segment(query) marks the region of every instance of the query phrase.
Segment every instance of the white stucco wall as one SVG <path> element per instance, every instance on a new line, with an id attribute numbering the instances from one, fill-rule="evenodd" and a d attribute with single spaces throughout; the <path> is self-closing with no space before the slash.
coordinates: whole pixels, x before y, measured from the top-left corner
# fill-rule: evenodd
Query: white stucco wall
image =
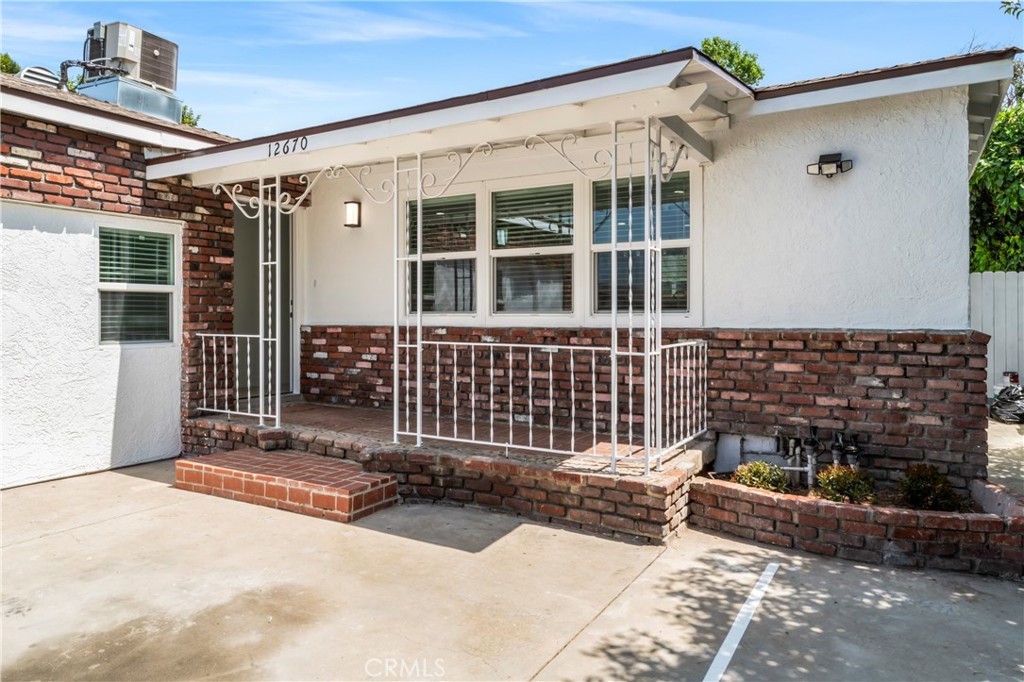
<path id="1" fill-rule="evenodd" d="M 180 227 L 177 223 L 109 217 L 96 213 L 3 202 L 0 250 L 2 257 L 0 324 L 2 328 L 0 391 L 3 412 L 0 421 L 0 485 L 6 487 L 176 456 L 180 451 L 180 293 L 175 295 L 174 343 L 128 345 L 99 344 L 98 227 L 103 226 L 171 231 L 180 245 Z"/>
<path id="2" fill-rule="evenodd" d="M 968 324 L 968 146 L 965 87 L 740 120 L 733 130 L 716 138 L 716 162 L 705 168 L 705 326 L 717 327 L 965 328 Z M 855 163 L 851 172 L 831 178 L 808 176 L 804 166 L 829 152 L 841 152 Z"/>
<path id="3" fill-rule="evenodd" d="M 703 268 L 696 314 L 685 319 L 666 315 L 665 324 L 714 327 L 849 328 L 965 328 L 968 323 L 968 227 L 966 87 L 736 120 L 732 129 L 714 133 L 715 161 L 702 169 L 690 163 L 694 187 L 694 231 L 702 241 L 703 260 L 693 263 L 695 279 Z M 327 180 L 314 191 L 313 204 L 298 224 L 296 281 L 301 324 L 390 324 L 392 317 L 392 208 L 368 202 L 351 180 Z M 544 182 L 577 182 L 577 253 L 574 263 L 577 312 L 572 315 L 537 317 L 532 323 L 547 326 L 571 326 L 607 323 L 607 317 L 590 316 L 590 184 L 569 171 L 551 154 L 508 150 L 488 159 L 475 159 L 449 194 L 522 186 L 533 172 L 544 173 Z M 831 151 L 854 160 L 853 172 L 829 179 L 806 175 L 805 166 Z M 342 201 L 356 198 L 363 200 L 363 228 L 342 228 Z M 508 326 L 523 323 L 496 316 L 439 318 L 438 324 Z M 486 237 L 485 200 L 478 199 L 478 229 Z M 607 138 L 586 138 L 582 148 L 607 147 Z M 387 165 L 370 176 L 375 184 L 391 175 Z M 486 263 L 478 264 L 479 286 L 486 287 Z M 588 161 L 593 153 L 580 151 L 575 160 Z"/>

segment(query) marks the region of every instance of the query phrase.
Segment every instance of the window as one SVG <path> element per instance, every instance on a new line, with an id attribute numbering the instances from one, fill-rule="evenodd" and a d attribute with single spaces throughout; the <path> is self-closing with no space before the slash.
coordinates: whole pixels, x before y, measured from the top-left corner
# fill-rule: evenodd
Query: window
<path id="1" fill-rule="evenodd" d="M 173 314 L 172 309 L 175 261 L 174 236 L 170 234 L 100 227 L 99 235 L 100 342 L 148 342 L 173 340 Z"/>
<path id="2" fill-rule="evenodd" d="M 671 180 L 662 183 L 662 310 L 666 312 L 689 312 L 690 194 L 689 173 L 677 173 Z M 618 223 L 617 230 L 617 309 L 624 312 L 629 309 L 632 295 L 632 311 L 641 312 L 647 307 L 644 296 L 644 178 L 619 179 L 617 185 Z M 596 312 L 611 312 L 611 181 L 601 181 L 593 184 L 594 299 Z"/>
<path id="3" fill-rule="evenodd" d="M 422 231 L 424 260 L 423 265 L 423 312 L 474 312 L 476 308 L 476 207 L 474 194 L 423 200 L 422 205 L 423 224 Z M 418 216 L 415 202 L 408 202 L 407 209 L 410 253 L 416 254 L 418 246 Z M 418 294 L 417 270 L 414 264 L 410 269 L 410 311 L 415 312 L 417 308 Z M 465 257 L 452 257 L 465 252 Z"/>
<path id="4" fill-rule="evenodd" d="M 498 313 L 509 312 L 572 312 L 572 253 L 574 240 L 573 185 L 566 185 L 496 192 L 492 196 L 492 250 L 499 255 L 494 258 L 494 311 Z"/>

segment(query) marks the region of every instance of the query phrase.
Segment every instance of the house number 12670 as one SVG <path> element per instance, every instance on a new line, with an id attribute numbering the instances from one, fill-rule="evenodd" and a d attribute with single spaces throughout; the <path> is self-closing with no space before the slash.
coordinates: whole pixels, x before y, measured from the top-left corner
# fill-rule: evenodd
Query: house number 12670
<path id="1" fill-rule="evenodd" d="M 308 142 L 306 137 L 302 136 L 285 140 L 268 143 L 268 157 L 272 157 L 280 155 L 286 155 L 298 151 L 302 151 L 306 150 Z"/>

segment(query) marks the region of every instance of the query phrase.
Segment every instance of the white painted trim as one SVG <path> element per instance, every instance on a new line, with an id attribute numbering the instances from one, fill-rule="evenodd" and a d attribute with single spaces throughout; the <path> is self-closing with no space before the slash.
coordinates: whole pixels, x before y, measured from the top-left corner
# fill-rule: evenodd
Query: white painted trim
<path id="1" fill-rule="evenodd" d="M 94 270 L 97 313 L 95 340 L 98 346 L 134 348 L 177 346 L 181 344 L 183 325 L 183 223 L 178 221 L 162 224 L 154 223 L 143 217 L 125 217 L 102 213 L 97 213 L 93 225 L 93 232 L 96 240 Z M 105 283 L 100 281 L 100 259 L 99 232 L 100 228 L 105 228 L 167 235 L 171 235 L 174 261 L 174 283 L 170 285 L 149 285 L 114 283 Z M 103 291 L 127 291 L 147 293 L 168 293 L 172 295 L 170 329 L 171 339 L 166 341 L 101 341 L 102 316 L 99 311 L 100 299 L 98 294 Z"/>
<path id="2" fill-rule="evenodd" d="M 7 112 L 19 114 L 29 118 L 94 132 L 147 145 L 169 149 L 194 150 L 206 148 L 220 144 L 215 140 L 203 141 L 190 137 L 145 126 L 131 124 L 117 120 L 100 112 L 85 111 L 39 101 L 8 90 L 3 93 L 3 109 Z"/>
<path id="3" fill-rule="evenodd" d="M 977 83 L 1009 79 L 1012 75 L 1012 59 L 969 65 L 925 73 L 812 91 L 756 101 L 743 111 L 746 115 L 753 116 L 784 112 L 918 92 L 929 90 L 955 87 Z"/>
<path id="4" fill-rule="evenodd" d="M 668 87 L 689 61 L 680 62 L 573 84 L 482 102 L 307 135 L 308 145 L 303 153 L 268 158 L 266 144 L 253 145 L 172 161 L 153 160 L 147 166 L 147 176 L 152 179 L 196 173 L 245 164 L 259 164 L 260 173 L 289 175 L 311 166 L 301 161 L 320 151 L 352 145 L 363 145 L 407 137 L 372 154 L 363 148 L 361 159 L 343 161 L 363 163 L 389 158 L 394 153 L 407 155 L 465 145 L 465 140 L 514 139 L 545 129 L 541 122 L 552 115 L 551 109 L 566 108 L 572 120 L 567 122 L 568 129 L 579 129 L 619 118 L 639 115 L 630 108 L 638 92 L 652 91 L 661 107 L 652 113 L 665 114 L 688 110 L 705 89 L 705 85 L 693 85 L 676 88 Z M 442 129 L 475 124 L 492 130 L 490 135 L 484 130 L 457 131 L 458 141 L 437 134 Z M 513 129 L 507 119 L 525 115 L 541 116 L 542 120 L 531 119 Z M 282 133 L 281 139 L 295 137 L 293 133 Z M 194 177 L 199 185 L 208 182 Z"/>

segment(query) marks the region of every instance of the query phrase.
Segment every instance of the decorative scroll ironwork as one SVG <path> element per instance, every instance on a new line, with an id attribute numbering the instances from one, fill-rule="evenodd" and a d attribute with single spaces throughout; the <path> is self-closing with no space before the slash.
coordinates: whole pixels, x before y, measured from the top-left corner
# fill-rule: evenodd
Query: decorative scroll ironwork
<path id="1" fill-rule="evenodd" d="M 593 159 L 596 164 L 607 164 L 607 168 L 598 174 L 594 173 L 583 168 L 570 158 L 565 148 L 567 143 L 574 145 L 578 142 L 575 134 L 570 133 L 565 135 L 555 144 L 540 135 L 530 135 L 524 142 L 524 147 L 532 151 L 537 147 L 538 143 L 542 143 L 560 157 L 576 171 L 587 179 L 596 180 L 607 177 L 611 171 L 611 152 L 607 149 L 599 149 L 593 154 Z"/>
<path id="2" fill-rule="evenodd" d="M 669 141 L 669 151 L 660 153 L 659 162 L 662 182 L 669 182 L 674 175 L 680 158 L 688 158 L 688 153 L 685 146 L 677 143 L 674 141 Z"/>
<path id="3" fill-rule="evenodd" d="M 434 198 L 444 195 L 459 176 L 473 157 L 478 153 L 486 157 L 490 156 L 494 150 L 491 143 L 485 142 L 477 145 L 465 157 L 457 151 L 450 151 L 446 156 L 448 162 L 456 166 L 455 170 L 442 187 L 436 191 L 430 191 L 437 183 L 437 175 L 432 171 L 424 174 L 420 179 L 421 191 L 426 198 Z"/>
<path id="4" fill-rule="evenodd" d="M 244 188 L 240 183 L 229 187 L 217 182 L 213 187 L 213 192 L 215 196 L 221 193 L 225 193 L 231 201 L 245 217 L 251 220 L 256 220 L 260 212 L 260 198 L 257 196 L 242 195 Z M 251 214 L 245 208 L 247 207 L 252 210 Z"/>

